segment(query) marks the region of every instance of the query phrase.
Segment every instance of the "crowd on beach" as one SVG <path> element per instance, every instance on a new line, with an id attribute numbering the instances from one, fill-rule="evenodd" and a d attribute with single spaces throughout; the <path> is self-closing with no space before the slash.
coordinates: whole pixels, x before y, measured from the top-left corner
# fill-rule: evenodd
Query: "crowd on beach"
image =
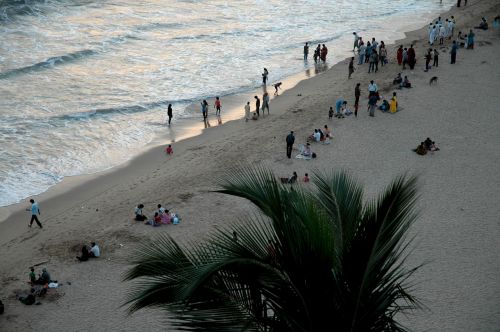
<path id="1" fill-rule="evenodd" d="M 400 44 L 392 58 L 388 52 L 384 41 L 378 42 L 375 37 L 365 43 L 364 38 L 353 31 L 354 41 L 352 51 L 358 54 L 357 62 L 354 55 L 348 61 L 348 80 L 352 78 L 357 66 L 368 64 L 368 73 L 377 73 L 383 66 L 396 65 L 403 70 L 414 70 L 418 60 L 417 51 L 412 43 L 406 47 Z M 451 65 L 456 63 L 459 48 L 474 50 L 476 33 L 471 28 L 466 35 L 459 30 L 455 37 L 456 18 L 452 16 L 443 20 L 441 17 L 428 25 L 428 43 L 430 47 L 424 51 L 425 73 L 433 67 L 438 69 L 440 53 L 449 51 Z M 381 95 L 376 80 L 372 78 L 366 86 L 367 114 L 373 118 L 377 110 L 391 115 L 401 110 L 397 98 L 397 92 L 393 90 L 391 98 L 387 100 Z M 57 280 L 53 280 L 47 269 L 43 268 L 40 274 L 36 276 L 34 267 L 30 267 L 28 283 L 31 287 L 29 293 L 18 296 L 19 301 L 27 305 L 37 304 L 36 298 L 46 295 L 48 288 L 57 288 Z M 329 145 L 334 136 L 330 127 L 326 124 L 321 128 L 314 128 L 299 146 L 295 159 L 311 160 L 318 157 L 317 152 L 313 151 L 313 145 L 318 144 Z M 158 204 L 150 218 L 143 212 L 145 204 L 138 204 L 134 211 L 134 220 L 156 227 L 169 224 L 178 225 L 181 220 L 180 216 Z M 337 99 L 334 106 L 328 108 L 328 120 L 343 119 L 352 115 L 357 119 L 362 93 L 361 83 L 356 83 L 354 89 L 354 110 L 349 109 L 347 100 L 343 96 Z M 245 121 L 256 120 L 265 115 L 265 110 L 270 116 L 270 96 L 265 88 L 262 97 L 254 96 L 254 111 L 249 100 L 244 107 Z M 91 242 L 90 246 L 85 245 L 81 246 L 81 254 L 75 258 L 81 263 L 101 256 L 101 250 L 95 242 Z M 428 137 L 412 150 L 419 155 L 431 154 L 440 150 L 434 140 Z M 40 228 L 44 227 L 39 219 L 41 214 L 39 205 L 34 199 L 30 199 L 31 206 L 27 209 L 32 214 L 28 225 L 30 228 L 35 221 Z M 413 87 L 407 75 L 398 73 L 392 83 L 398 89 L 408 89 Z M 301 180 L 295 170 L 290 177 L 280 177 L 282 183 L 293 184 L 299 182 L 308 183 L 310 179 L 307 172 Z M 293 130 L 286 135 L 286 157 L 291 160 L 296 138 Z M 328 47 L 318 44 L 314 51 L 314 61 L 326 62 Z M 222 106 L 221 98 L 216 96 L 213 106 L 216 116 L 220 117 Z M 207 122 L 209 105 L 206 99 L 201 101 L 202 118 Z M 484 16 L 474 29 L 485 31 L 489 29 L 488 21 Z M 262 84 L 266 88 L 269 78 L 269 70 L 265 67 L 262 74 Z M 168 124 L 169 126 L 173 117 L 172 103 L 167 108 Z M 303 50 L 304 60 L 308 60 L 309 50 L 309 43 L 305 43 Z M 282 85 L 281 81 L 272 85 L 277 96 Z M 493 28 L 500 28 L 500 15 L 493 20 Z M 174 153 L 170 143 L 165 149 L 167 156 Z M 429 84 L 437 84 L 437 76 L 430 78 Z M 3 311 L 3 305 L 0 300 L 0 311 Z M 437 43 L 439 50 L 433 46 Z"/>

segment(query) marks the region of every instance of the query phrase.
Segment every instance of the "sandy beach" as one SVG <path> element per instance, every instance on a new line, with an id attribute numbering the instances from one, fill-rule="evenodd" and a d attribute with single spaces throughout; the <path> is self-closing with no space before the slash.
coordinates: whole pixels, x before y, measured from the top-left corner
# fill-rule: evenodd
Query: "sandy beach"
<path id="1" fill-rule="evenodd" d="M 416 294 L 427 308 L 400 320 L 414 331 L 500 331 L 500 287 L 498 250 L 500 246 L 500 177 L 497 170 L 500 159 L 500 119 L 499 106 L 500 70 L 494 59 L 500 50 L 499 30 L 477 31 L 475 50 L 459 50 L 456 64 L 450 65 L 450 40 L 440 47 L 440 66 L 424 73 L 424 52 L 427 47 L 427 27 L 423 26 L 388 48 L 390 64 L 369 75 L 367 63 L 357 67 L 352 79 L 347 79 L 347 59 L 321 75 L 302 81 L 273 100 L 270 115 L 255 121 L 236 120 L 205 129 L 201 135 L 174 143 L 174 155 L 166 156 L 162 146 L 153 148 L 127 164 L 94 176 L 83 177 L 84 182 L 75 186 L 70 181 L 38 197 L 44 229 L 28 228 L 29 212 L 25 212 L 28 202 L 12 207 L 12 213 L 0 226 L 0 299 L 5 303 L 5 312 L 0 318 L 0 331 L 101 331 L 170 330 L 164 321 L 165 313 L 158 310 L 143 310 L 129 317 L 123 306 L 129 285 L 121 281 L 126 270 L 128 254 L 141 242 L 166 233 L 181 241 L 197 240 L 218 225 L 231 225 L 231 221 L 255 210 L 247 202 L 211 192 L 229 168 L 267 166 L 278 176 L 289 176 L 294 170 L 301 176 L 316 169 L 347 169 L 366 185 L 367 200 L 398 174 L 408 172 L 420 175 L 420 217 L 411 232 L 416 238 L 408 264 L 427 263 L 415 276 Z M 43 266 L 63 285 L 42 301 L 41 306 L 24 306 L 15 299 L 16 292 L 27 289 L 29 267 L 37 264 L 37 273 Z M 312 145 L 319 158 L 309 161 L 285 158 L 285 136 L 291 130 L 295 130 L 297 147 L 313 130 L 326 125 L 334 131 L 331 145 Z M 458 30 L 469 31 L 484 15 L 490 20 L 500 13 L 500 2 L 493 0 L 475 0 L 460 8 L 436 15 L 445 18 L 455 15 Z M 133 209 L 142 202 L 148 215 L 160 203 L 183 216 L 181 224 L 153 228 L 133 221 Z M 401 111 L 394 114 L 378 112 L 373 119 L 366 112 L 367 85 L 372 78 L 387 100 L 396 90 Z M 415 46 L 417 57 L 416 69 L 403 71 L 414 85 L 412 89 L 394 90 L 392 80 L 401 69 L 395 62 L 395 45 Z M 354 85 L 359 82 L 363 88 L 359 116 L 328 120 L 328 109 L 340 98 L 344 98 L 352 109 L 354 98 Z M 75 258 L 83 243 L 96 242 L 101 246 L 102 258 L 80 264 Z M 420 157 L 411 150 L 427 137 L 434 139 L 442 150 Z M 438 84 L 429 86 L 429 78 L 438 76 Z"/>

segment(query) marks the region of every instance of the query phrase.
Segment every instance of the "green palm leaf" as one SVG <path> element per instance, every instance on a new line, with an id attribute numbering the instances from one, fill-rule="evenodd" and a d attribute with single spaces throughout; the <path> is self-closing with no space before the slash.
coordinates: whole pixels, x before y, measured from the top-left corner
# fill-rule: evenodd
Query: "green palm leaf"
<path id="1" fill-rule="evenodd" d="M 200 331 L 319 331 L 323 330 L 348 331 L 406 331 L 396 320 L 397 313 L 418 308 L 418 303 L 411 293 L 410 277 L 418 267 L 411 269 L 405 268 L 409 242 L 405 237 L 416 217 L 413 210 L 416 198 L 416 178 L 400 176 L 374 201 L 364 204 L 362 186 L 344 171 L 328 173 L 315 172 L 314 181 L 315 191 L 305 191 L 299 186 L 282 185 L 269 170 L 258 168 L 230 172 L 221 183 L 222 188 L 219 192 L 249 200 L 258 208 L 258 213 L 236 221 L 232 227 L 214 230 L 205 241 L 181 245 L 167 236 L 141 246 L 132 259 L 132 267 L 124 279 L 135 281 L 127 302 L 131 312 L 151 306 L 167 309 L 172 315 L 171 324 L 181 329 Z M 237 241 L 229 235 L 234 229 L 237 233 Z"/>

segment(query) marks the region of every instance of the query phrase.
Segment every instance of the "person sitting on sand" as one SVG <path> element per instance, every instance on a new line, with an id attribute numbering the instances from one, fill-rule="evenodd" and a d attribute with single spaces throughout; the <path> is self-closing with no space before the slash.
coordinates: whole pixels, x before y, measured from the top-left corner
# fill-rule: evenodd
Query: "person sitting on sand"
<path id="1" fill-rule="evenodd" d="M 89 253 L 88 249 L 86 245 L 83 245 L 81 251 L 81 256 L 76 256 L 76 257 L 80 262 L 84 261 L 88 261 L 89 257 Z"/>
<path id="2" fill-rule="evenodd" d="M 26 305 L 31 305 L 35 304 L 36 300 L 35 293 L 35 288 L 31 288 L 30 293 L 24 297 L 20 296 L 18 299 L 20 302 Z"/>
<path id="3" fill-rule="evenodd" d="M 165 150 L 166 154 L 169 155 L 173 154 L 173 149 L 171 145 L 169 144 L 167 148 Z"/>
<path id="4" fill-rule="evenodd" d="M 396 94 L 396 92 L 393 92 L 393 95 L 390 102 L 390 106 L 389 109 L 390 113 L 395 113 L 397 112 L 398 104 Z"/>
<path id="5" fill-rule="evenodd" d="M 409 80 L 407 76 L 405 76 L 403 82 L 401 84 L 401 88 L 411 88 L 412 86 L 411 87 L 411 82 Z"/>
<path id="6" fill-rule="evenodd" d="M 153 219 L 154 220 L 148 220 L 144 223 L 145 225 L 160 226 L 161 224 L 161 218 L 158 212 L 155 212 Z"/>
<path id="7" fill-rule="evenodd" d="M 311 144 L 307 143 L 305 149 L 304 147 L 304 151 L 302 153 L 303 156 L 306 157 L 310 157 L 312 156 L 311 147 L 310 149 L 310 145 Z"/>
<path id="8" fill-rule="evenodd" d="M 479 26 L 474 27 L 477 29 L 488 30 L 488 24 L 485 18 L 483 16 L 479 25 Z"/>
<path id="9" fill-rule="evenodd" d="M 441 150 L 437 147 L 437 146 L 433 140 L 429 148 L 429 150 L 432 152 Z"/>
<path id="10" fill-rule="evenodd" d="M 388 111 L 390 106 L 389 107 L 389 102 L 385 99 L 384 99 L 379 107 L 379 108 L 382 112 L 386 112 Z"/>
<path id="11" fill-rule="evenodd" d="M 258 120 L 258 114 L 255 112 L 253 112 L 252 117 L 251 119 L 254 120 Z"/>
<path id="12" fill-rule="evenodd" d="M 50 275 L 47 270 L 48 269 L 44 268 L 42 269 L 42 273 L 40 276 L 35 282 L 35 284 L 40 285 L 44 285 L 50 283 L 51 279 Z"/>
<path id="13" fill-rule="evenodd" d="M 343 111 L 342 113 L 343 108 L 345 108 L 348 102 L 342 99 L 338 99 L 336 102 L 335 106 L 336 108 L 336 112 L 335 117 L 340 118 L 344 118 Z"/>
<path id="14" fill-rule="evenodd" d="M 288 183 L 290 183 L 291 184 L 296 182 L 298 178 L 297 172 L 294 171 L 292 176 L 289 178 Z"/>
<path id="15" fill-rule="evenodd" d="M 160 214 L 161 223 L 164 224 L 169 224 L 171 222 L 170 213 L 169 215 L 169 210 L 164 210 L 164 212 Z"/>
<path id="16" fill-rule="evenodd" d="M 403 80 L 401 76 L 401 73 L 398 73 L 396 77 L 395 79 L 394 77 L 393 84 L 395 85 L 399 85 Z"/>
<path id="17" fill-rule="evenodd" d="M 89 251 L 89 257 L 92 258 L 96 258 L 100 257 L 100 249 L 98 245 L 94 242 L 92 242 L 91 245 L 91 249 Z"/>
<path id="18" fill-rule="evenodd" d="M 323 132 L 325 136 L 325 138 L 331 138 L 331 132 L 327 125 L 324 125 Z"/>
<path id="19" fill-rule="evenodd" d="M 308 183 L 310 180 L 308 174 L 309 173 L 305 173 L 305 175 L 303 179 L 303 182 Z"/>
<path id="20" fill-rule="evenodd" d="M 138 221 L 143 221 L 147 220 L 147 218 L 143 213 L 142 208 L 143 210 L 144 206 L 143 204 L 139 204 L 135 209 L 135 220 Z"/>
<path id="21" fill-rule="evenodd" d="M 420 155 L 424 155 L 427 154 L 427 150 L 425 146 L 424 142 L 421 142 L 419 146 L 415 149 L 413 151 Z"/>

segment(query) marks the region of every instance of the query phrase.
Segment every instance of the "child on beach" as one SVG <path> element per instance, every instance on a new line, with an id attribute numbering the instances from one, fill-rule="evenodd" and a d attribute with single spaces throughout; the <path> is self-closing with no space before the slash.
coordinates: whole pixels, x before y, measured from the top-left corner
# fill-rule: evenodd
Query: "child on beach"
<path id="1" fill-rule="evenodd" d="M 173 154 L 173 149 L 171 145 L 167 145 L 169 146 L 165 149 L 166 154 L 169 155 Z"/>
<path id="2" fill-rule="evenodd" d="M 328 112 L 329 120 L 332 120 L 334 112 L 333 110 L 333 106 L 332 108 L 331 106 Z"/>
<path id="3" fill-rule="evenodd" d="M 309 173 L 305 173 L 305 175 L 303 179 L 303 182 L 308 183 L 310 180 L 308 174 Z"/>
<path id="4" fill-rule="evenodd" d="M 221 102 L 218 96 L 217 96 L 215 101 L 214 103 L 214 107 L 216 110 L 216 116 L 220 116 L 221 106 Z"/>

